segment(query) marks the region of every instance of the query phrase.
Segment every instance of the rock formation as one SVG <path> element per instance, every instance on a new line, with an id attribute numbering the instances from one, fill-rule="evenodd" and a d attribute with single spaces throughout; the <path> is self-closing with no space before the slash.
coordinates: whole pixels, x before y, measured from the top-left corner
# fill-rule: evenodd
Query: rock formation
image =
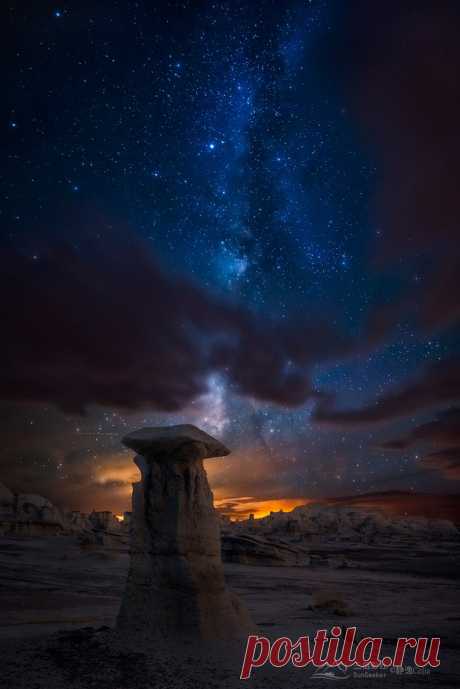
<path id="1" fill-rule="evenodd" d="M 60 510 L 44 497 L 34 494 L 14 494 L 2 484 L 0 484 L 0 535 L 40 536 L 64 534 L 65 528 L 65 519 Z"/>
<path id="2" fill-rule="evenodd" d="M 64 530 L 65 523 L 63 515 L 60 510 L 47 499 L 40 495 L 32 494 L 20 494 L 17 496 L 16 513 L 18 520 L 25 522 L 52 524 Z"/>
<path id="3" fill-rule="evenodd" d="M 67 520 L 69 527 L 69 531 L 72 533 L 78 534 L 86 532 L 93 530 L 93 525 L 90 520 L 88 515 L 78 510 L 74 510 L 66 513 Z"/>
<path id="4" fill-rule="evenodd" d="M 219 521 L 213 506 L 213 498 L 203 465 L 203 459 L 228 455 L 229 451 L 219 442 L 193 425 L 141 429 L 126 436 L 122 443 L 139 453 L 134 460 L 141 470 L 142 480 L 133 485 L 133 500 L 131 558 L 130 568 L 117 624 L 118 628 L 132 638 L 138 636 L 157 639 L 179 638 L 208 639 L 237 638 L 246 636 L 253 628 L 248 615 L 236 597 L 228 591 L 225 584 L 220 549 Z"/>
<path id="5" fill-rule="evenodd" d="M 99 512 L 93 511 L 89 516 L 77 510 L 66 512 L 61 510 L 45 497 L 35 494 L 15 494 L 0 482 L 0 535 L 5 536 L 43 537 L 52 536 L 75 536 L 85 544 L 114 545 L 127 544 L 129 532 L 129 521 L 120 523 L 110 511 Z"/>
<path id="6" fill-rule="evenodd" d="M 89 520 L 95 530 L 100 530 L 110 532 L 115 532 L 115 533 L 120 531 L 120 523 L 111 511 L 97 511 L 93 510 L 89 516 Z"/>
<path id="7" fill-rule="evenodd" d="M 424 517 L 405 517 L 386 514 L 379 511 L 372 511 L 359 508 L 331 505 L 312 504 L 297 507 L 290 513 L 272 513 L 267 517 L 235 523 L 226 526 L 226 536 L 245 536 L 250 534 L 254 537 L 270 540 L 275 546 L 283 543 L 307 546 L 313 542 L 330 543 L 370 543 L 435 542 L 455 540 L 460 537 L 459 529 L 450 521 L 443 519 L 428 519 Z M 253 549 L 254 558 L 258 549 Z"/>

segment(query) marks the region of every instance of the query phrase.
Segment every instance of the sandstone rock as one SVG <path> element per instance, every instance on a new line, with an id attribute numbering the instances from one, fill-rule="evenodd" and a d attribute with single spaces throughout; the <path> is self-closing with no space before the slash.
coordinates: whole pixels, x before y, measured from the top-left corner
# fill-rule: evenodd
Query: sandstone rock
<path id="1" fill-rule="evenodd" d="M 16 515 L 19 520 L 28 521 L 40 521 L 58 523 L 62 523 L 63 517 L 59 510 L 47 499 L 39 495 L 33 494 L 19 494 L 17 498 L 17 510 Z"/>
<path id="2" fill-rule="evenodd" d="M 246 636 L 253 626 L 241 603 L 226 589 L 221 558 L 219 521 L 213 506 L 213 501 L 202 459 L 230 454 L 220 442 L 193 426 L 184 425 L 164 428 L 145 428 L 130 434 L 122 440 L 126 446 L 140 453 L 134 460 L 141 470 L 142 480 L 133 485 L 133 499 L 131 561 L 126 587 L 117 623 L 118 628 L 131 638 L 136 637 L 170 639 L 185 637 L 196 639 L 236 638 Z"/>
<path id="3" fill-rule="evenodd" d="M 192 425 L 176 425 L 178 426 L 144 428 L 127 435 L 121 440 L 124 444 L 144 457 L 149 458 L 154 454 L 157 460 L 163 455 L 168 460 L 174 452 L 183 460 L 201 459 L 226 456 L 231 452 L 216 439 Z"/>
<path id="4" fill-rule="evenodd" d="M 120 522 L 116 518 L 111 511 L 96 511 L 92 510 L 94 511 L 89 515 L 89 520 L 95 530 L 98 530 L 117 533 L 120 532 Z"/>
<path id="5" fill-rule="evenodd" d="M 42 496 L 34 494 L 18 494 L 16 504 L 16 521 L 18 524 L 15 531 L 25 534 L 35 535 L 61 533 L 65 531 L 65 519 L 60 510 L 47 499 Z"/>
<path id="6" fill-rule="evenodd" d="M 317 504 L 298 507 L 288 514 L 272 513 L 269 517 L 240 524 L 239 528 L 265 538 L 290 538 L 301 539 L 307 544 L 317 541 L 322 542 L 362 542 L 367 543 L 401 541 L 409 542 L 450 540 L 459 538 L 459 531 L 455 525 L 447 520 L 427 519 L 423 517 L 405 517 L 388 515 L 381 512 L 343 506 Z"/>
<path id="7" fill-rule="evenodd" d="M 88 515 L 79 511 L 74 510 L 70 512 L 66 513 L 66 517 L 68 528 L 70 532 L 79 534 L 80 533 L 91 531 L 93 527 Z"/>
<path id="8" fill-rule="evenodd" d="M 48 500 L 40 495 L 32 494 L 23 494 L 15 495 L 1 483 L 0 485 L 0 532 L 5 535 L 37 536 L 58 535 L 64 532 L 66 524 L 63 514 Z"/>

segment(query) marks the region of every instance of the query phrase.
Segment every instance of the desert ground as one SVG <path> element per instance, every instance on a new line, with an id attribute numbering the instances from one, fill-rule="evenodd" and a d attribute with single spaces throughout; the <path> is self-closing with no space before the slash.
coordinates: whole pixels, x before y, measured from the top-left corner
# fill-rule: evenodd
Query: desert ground
<path id="1" fill-rule="evenodd" d="M 244 642 L 168 648 L 133 648 L 127 639 L 118 638 L 113 630 L 129 562 L 128 547 L 124 545 L 110 547 L 83 543 L 73 536 L 49 537 L 3 536 L 0 541 L 0 639 L 2 659 L 0 681 L 1 689 L 60 689 L 66 687 L 78 689 L 188 689 L 227 688 L 244 685 L 239 678 L 244 649 Z M 284 635 L 293 639 L 338 624 L 344 627 L 356 625 L 360 635 L 383 636 L 389 650 L 398 636 L 441 636 L 441 667 L 430 672 L 418 670 L 407 663 L 399 675 L 390 670 L 366 671 L 350 670 L 340 678 L 350 687 L 458 687 L 460 682 L 460 624 L 458 569 L 459 545 L 447 542 L 409 548 L 405 545 L 344 544 L 336 543 L 312 546 L 309 564 L 296 566 L 271 566 L 225 563 L 227 583 L 245 602 L 261 634 L 273 638 Z M 327 679 L 313 675 L 312 669 L 297 669 L 290 666 L 277 670 L 266 667 L 254 670 L 247 686 L 274 688 L 287 686 L 291 689 L 328 684 Z"/>

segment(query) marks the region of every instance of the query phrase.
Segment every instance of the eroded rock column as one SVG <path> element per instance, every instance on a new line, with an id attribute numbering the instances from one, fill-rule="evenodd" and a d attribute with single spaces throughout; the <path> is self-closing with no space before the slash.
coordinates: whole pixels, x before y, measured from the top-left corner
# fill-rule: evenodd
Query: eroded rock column
<path id="1" fill-rule="evenodd" d="M 130 434 L 123 439 L 123 444 L 139 453 L 134 459 L 142 474 L 141 482 L 133 485 L 133 500 L 131 562 L 125 591 L 117 623 L 118 629 L 150 637 L 169 638 L 189 637 L 198 639 L 243 638 L 254 628 L 247 613 L 235 595 L 229 592 L 225 585 L 220 547 L 220 533 L 218 519 L 213 506 L 213 498 L 203 465 L 203 458 L 226 456 L 230 452 L 218 441 L 194 426 L 187 425 L 159 428 L 145 428 Z"/>

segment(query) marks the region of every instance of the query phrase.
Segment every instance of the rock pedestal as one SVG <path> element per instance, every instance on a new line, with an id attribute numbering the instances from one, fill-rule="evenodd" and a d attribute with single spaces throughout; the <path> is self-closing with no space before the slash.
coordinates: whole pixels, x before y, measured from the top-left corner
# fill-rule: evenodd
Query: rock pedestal
<path id="1" fill-rule="evenodd" d="M 203 465 L 203 458 L 226 456 L 230 452 L 219 442 L 193 425 L 141 429 L 124 437 L 122 443 L 139 453 L 134 459 L 142 474 L 141 481 L 133 485 L 133 506 L 131 540 L 131 562 L 125 591 L 117 623 L 118 629 L 132 636 L 137 634 L 160 639 L 177 639 L 183 637 L 198 639 L 240 638 L 246 636 L 254 628 L 248 615 L 237 598 L 226 589 L 221 558 L 219 521 L 213 506 L 213 498 Z"/>

